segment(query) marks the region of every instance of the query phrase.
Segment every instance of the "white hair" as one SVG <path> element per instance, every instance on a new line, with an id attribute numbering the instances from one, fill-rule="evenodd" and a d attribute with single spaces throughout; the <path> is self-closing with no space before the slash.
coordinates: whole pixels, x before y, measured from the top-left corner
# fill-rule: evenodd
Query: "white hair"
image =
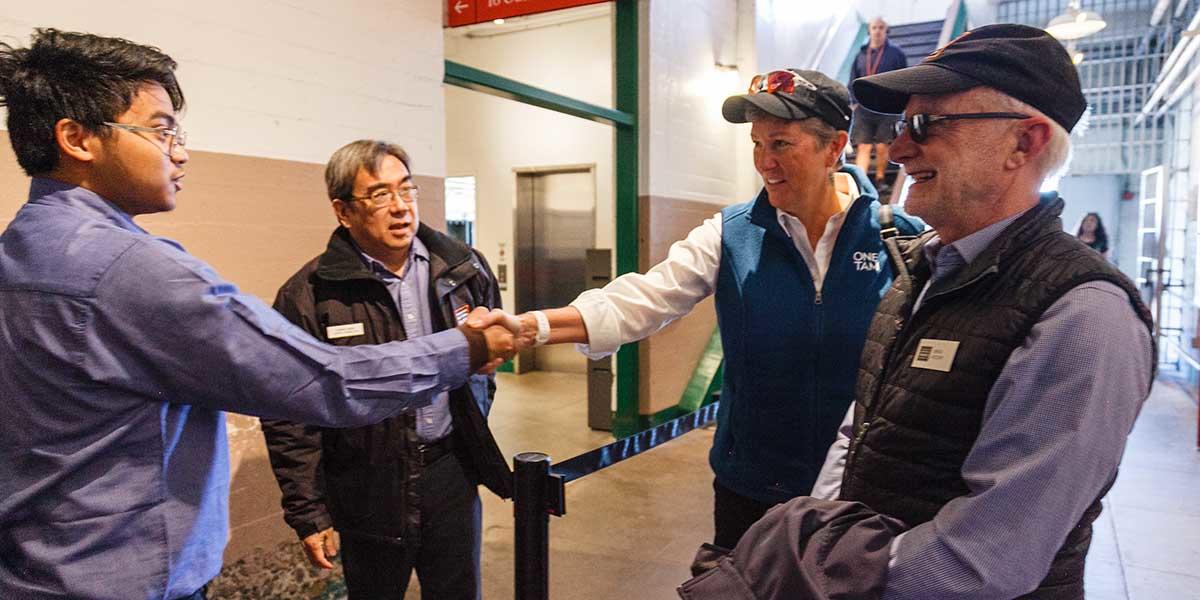
<path id="1" fill-rule="evenodd" d="M 996 108 L 1002 111 L 1022 113 L 1046 119 L 1050 128 L 1050 136 L 1046 148 L 1035 160 L 1035 165 L 1044 180 L 1062 175 L 1068 169 L 1072 153 L 1070 135 L 1062 125 L 1050 118 L 1041 111 L 1022 101 L 993 88 L 980 88 L 980 90 L 992 96 L 992 105 L 999 104 Z M 1087 115 L 1085 114 L 1076 125 L 1078 132 L 1087 129 Z"/>

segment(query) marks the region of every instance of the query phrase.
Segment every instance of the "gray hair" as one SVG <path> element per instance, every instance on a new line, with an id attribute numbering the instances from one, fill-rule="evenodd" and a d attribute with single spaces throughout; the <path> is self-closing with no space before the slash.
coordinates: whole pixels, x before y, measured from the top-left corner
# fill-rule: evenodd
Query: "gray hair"
<path id="1" fill-rule="evenodd" d="M 988 100 L 994 103 L 999 111 L 1024 113 L 1031 116 L 1043 118 L 1048 122 L 1051 132 L 1046 148 L 1034 162 L 1043 180 L 1062 174 L 1068 168 L 1072 153 L 1070 135 L 1062 125 L 1047 116 L 1043 112 L 1020 100 L 992 88 L 979 88 L 993 97 Z M 1086 119 L 1082 119 L 1076 127 L 1081 131 L 1087 127 Z"/>
<path id="2" fill-rule="evenodd" d="M 407 169 L 411 170 L 410 157 L 401 146 L 389 142 L 378 140 L 357 140 L 338 149 L 330 158 L 325 168 L 325 180 L 329 198 L 346 200 L 352 197 L 354 184 L 359 168 L 364 169 L 373 176 L 377 175 L 380 164 L 386 156 L 393 156 L 402 162 Z"/>

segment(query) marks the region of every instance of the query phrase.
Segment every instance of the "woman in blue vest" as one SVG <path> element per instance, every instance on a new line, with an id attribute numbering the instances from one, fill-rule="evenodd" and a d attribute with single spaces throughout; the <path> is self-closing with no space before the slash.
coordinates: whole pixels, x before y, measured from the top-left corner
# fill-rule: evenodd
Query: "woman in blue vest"
<path id="1" fill-rule="evenodd" d="M 727 98 L 722 109 L 726 121 L 751 124 L 755 166 L 765 185 L 753 201 L 724 208 L 672 246 L 667 259 L 644 274 L 625 274 L 601 289 L 587 290 L 567 307 L 521 314 L 524 335 L 534 344 L 576 342 L 592 359 L 611 354 L 621 345 L 648 337 L 714 293 L 725 359 L 721 406 L 710 462 L 715 474 L 715 545 L 732 549 L 746 529 L 773 505 L 810 492 L 840 422 L 854 397 L 853 386 L 866 331 L 877 304 L 891 282 L 881 240 L 876 191 L 857 168 L 841 164 L 851 115 L 846 87 L 816 71 L 791 69 L 755 76 L 748 94 Z M 896 224 L 902 235 L 917 233 L 920 223 L 897 213 Z"/>

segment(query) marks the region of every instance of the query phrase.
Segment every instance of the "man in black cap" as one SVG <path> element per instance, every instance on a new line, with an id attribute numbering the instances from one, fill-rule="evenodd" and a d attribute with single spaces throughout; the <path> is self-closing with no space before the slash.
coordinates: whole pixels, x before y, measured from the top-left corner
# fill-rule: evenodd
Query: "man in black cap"
<path id="1" fill-rule="evenodd" d="M 854 396 L 855 369 L 869 321 L 891 278 L 880 237 L 876 193 L 858 169 L 841 165 L 850 119 L 848 92 L 843 85 L 816 71 L 791 69 L 756 75 L 747 94 L 727 98 L 722 109 L 726 121 L 750 124 L 755 166 L 765 185 L 753 201 L 727 207 L 672 246 L 667 259 L 644 274 L 626 274 L 601 289 L 587 291 L 567 307 L 522 314 L 523 330 L 543 343 L 583 342 L 590 357 L 606 356 L 625 344 L 649 336 L 711 295 L 715 298 L 725 356 L 723 393 L 710 463 L 715 473 L 714 544 L 732 549 L 744 531 L 774 505 L 810 492 L 839 423 Z M 920 223 L 901 216 L 897 225 L 910 235 L 922 228 Z"/>
<path id="2" fill-rule="evenodd" d="M 1062 46 L 1042 30 L 1016 25 L 994 25 L 967 32 L 914 67 L 854 81 L 855 96 L 870 109 L 907 114 L 890 152 L 914 179 L 906 206 L 937 229 L 915 238 L 890 238 L 886 244 L 897 274 L 871 325 L 861 364 L 854 403 L 811 498 L 800 498 L 768 514 L 747 532 L 730 559 L 680 589 L 685 598 L 780 598 L 991 599 L 1024 598 L 1082 600 L 1084 563 L 1101 499 L 1114 481 L 1126 438 L 1149 391 L 1155 362 L 1151 318 L 1130 280 L 1061 228 L 1062 201 L 1054 194 L 1038 195 L 1042 180 L 1062 167 L 1069 149 L 1068 133 L 1087 107 L 1073 64 Z"/>

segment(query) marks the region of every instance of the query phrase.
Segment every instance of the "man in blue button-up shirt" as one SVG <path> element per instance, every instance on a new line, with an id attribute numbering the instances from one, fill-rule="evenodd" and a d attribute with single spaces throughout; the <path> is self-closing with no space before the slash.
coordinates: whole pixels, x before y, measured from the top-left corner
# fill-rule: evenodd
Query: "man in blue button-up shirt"
<path id="1" fill-rule="evenodd" d="M 363 425 L 427 403 L 441 391 L 462 385 L 473 371 L 512 353 L 510 338 L 496 326 L 481 333 L 457 328 L 402 343 L 338 348 L 317 341 L 253 297 L 247 296 L 174 242 L 148 234 L 131 220 L 135 215 L 172 210 L 188 158 L 176 116 L 185 103 L 173 73 L 176 63 L 156 49 L 93 35 L 38 30 L 29 49 L 0 45 L 0 101 L 7 106 L 9 134 L 20 165 L 33 178 L 28 200 L 0 238 L 0 465 L 0 598 L 170 599 L 203 597 L 202 587 L 218 573 L 227 536 L 229 464 L 223 410 L 331 426 Z"/>

